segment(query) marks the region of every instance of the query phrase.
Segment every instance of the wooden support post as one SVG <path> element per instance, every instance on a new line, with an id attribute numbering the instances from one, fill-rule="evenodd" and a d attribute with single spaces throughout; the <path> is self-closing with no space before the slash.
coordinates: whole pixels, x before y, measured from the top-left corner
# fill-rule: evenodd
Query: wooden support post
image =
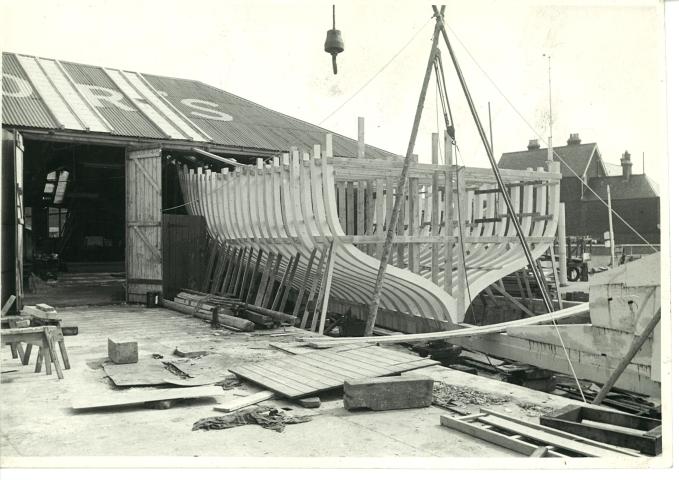
<path id="1" fill-rule="evenodd" d="M 407 210 L 406 205 L 405 196 L 408 189 L 409 178 L 405 180 L 404 189 L 400 203 L 400 215 L 399 213 L 395 232 L 397 236 L 403 236 L 405 233 L 405 223 L 407 222 L 406 215 Z M 397 261 L 396 265 L 400 268 L 405 268 L 405 244 L 399 243 L 396 248 L 397 252 Z"/>
<path id="2" fill-rule="evenodd" d="M 259 305 L 263 307 L 268 308 L 272 293 L 274 289 L 275 283 L 283 256 L 279 253 L 277 254 L 275 262 L 268 279 L 268 283 L 265 289 L 265 292 L 262 301 Z"/>
<path id="3" fill-rule="evenodd" d="M 331 158 L 334 156 L 333 153 L 333 136 L 331 133 L 327 133 L 326 136 L 325 150 L 326 154 L 326 158 Z M 319 156 L 314 158 L 320 158 L 320 154 Z"/>
<path id="4" fill-rule="evenodd" d="M 269 273 L 272 267 L 274 257 L 272 252 L 267 252 L 267 260 L 261 276 L 256 295 L 254 305 L 261 306 L 266 287 L 268 285 L 268 281 Z"/>
<path id="5" fill-rule="evenodd" d="M 234 247 L 231 252 L 230 261 L 229 259 L 228 265 L 225 269 L 226 271 L 223 278 L 219 284 L 218 292 L 223 295 L 227 292 L 229 285 L 233 275 L 236 268 L 239 263 L 239 259 L 242 254 L 242 249 L 238 247 Z"/>
<path id="6" fill-rule="evenodd" d="M 347 223 L 347 182 L 343 181 L 337 183 L 338 212 L 340 224 L 345 234 L 348 234 Z"/>
<path id="7" fill-rule="evenodd" d="M 385 204 L 385 183 L 383 179 L 379 178 L 375 182 L 375 192 L 376 196 L 375 201 L 375 219 L 376 224 L 375 229 L 375 235 L 381 237 L 384 235 Z M 379 258 L 382 254 L 382 244 L 378 244 L 374 246 L 374 255 Z"/>
<path id="8" fill-rule="evenodd" d="M 356 234 L 355 221 L 355 207 L 356 191 L 355 187 L 354 182 L 347 182 L 346 201 L 346 221 L 347 227 L 345 231 L 346 235 L 352 235 Z"/>
<path id="9" fill-rule="evenodd" d="M 251 273 L 249 284 L 248 288 L 243 299 L 247 303 L 249 303 L 249 299 L 253 290 L 261 260 L 263 254 L 263 250 L 259 249 L 256 260 Z"/>
<path id="10" fill-rule="evenodd" d="M 558 228 L 557 226 L 558 240 L 559 270 L 559 278 L 558 280 L 561 286 L 568 286 L 567 273 L 567 262 L 566 239 L 565 203 L 560 203 L 559 205 Z"/>
<path id="11" fill-rule="evenodd" d="M 439 171 L 434 171 L 432 178 L 432 197 L 431 222 L 431 236 L 435 237 L 439 235 L 440 226 L 439 219 L 440 204 L 439 200 L 440 196 L 439 191 Z M 431 246 L 431 281 L 438 286 L 439 278 L 439 244 L 434 242 Z"/>
<path id="12" fill-rule="evenodd" d="M 365 219 L 366 207 L 366 182 L 362 181 L 358 181 L 356 185 L 357 190 L 356 211 L 356 234 L 361 235 L 366 235 L 366 223 Z"/>
<path id="13" fill-rule="evenodd" d="M 312 284 L 307 303 L 302 319 L 301 328 L 306 328 L 308 316 L 311 311 L 312 315 L 312 322 L 314 321 L 315 306 L 317 301 L 318 292 L 317 291 L 318 287 L 323 275 L 323 269 L 328 251 L 328 247 L 325 247 L 321 254 L 321 255 Z M 315 327 L 315 323 L 312 323 L 312 329 Z"/>
<path id="14" fill-rule="evenodd" d="M 444 184 L 444 229 L 446 237 L 450 237 L 454 236 L 453 223 L 454 218 L 453 213 L 453 204 L 457 203 L 454 199 L 452 171 L 446 170 Z M 450 241 L 446 243 L 444 271 L 444 290 L 448 293 L 452 294 L 452 287 L 453 281 L 452 277 L 453 251 L 453 246 Z M 462 225 L 458 228 L 462 229 Z"/>
<path id="15" fill-rule="evenodd" d="M 270 308 L 273 310 L 277 310 L 277 306 L 280 301 L 284 291 L 289 281 L 289 277 L 295 258 L 294 256 L 290 256 L 287 262 L 287 265 L 284 274 L 276 292 L 276 294 Z"/>
<path id="16" fill-rule="evenodd" d="M 366 185 L 365 195 L 366 201 L 366 208 L 365 235 L 371 235 L 375 234 L 375 212 L 376 208 L 374 194 L 375 196 L 375 189 L 373 181 L 369 180 Z M 366 253 L 370 255 L 374 255 L 374 245 L 367 245 Z"/>
<path id="17" fill-rule="evenodd" d="M 419 199 L 419 184 L 417 178 L 411 178 L 409 184 L 409 205 L 410 209 L 409 216 L 408 235 L 414 237 L 419 236 L 420 204 Z M 419 274 L 420 270 L 420 245 L 416 243 L 410 243 L 408 246 L 408 265 L 410 270 L 415 273 Z"/>
<path id="18" fill-rule="evenodd" d="M 330 247 L 330 252 L 326 268 L 325 269 L 321 290 L 322 294 L 322 304 L 320 313 L 318 333 L 323 334 L 324 332 L 328 304 L 332 281 L 336 252 L 334 241 L 332 241 Z M 312 332 L 314 329 L 313 324 L 312 326 Z"/>
<path id="19" fill-rule="evenodd" d="M 297 316 L 307 289 L 311 275 L 312 270 L 314 261 L 318 251 L 315 247 L 311 252 L 302 286 L 298 293 L 295 305 L 293 309 L 292 315 Z"/>
<path id="20" fill-rule="evenodd" d="M 364 117 L 358 117 L 358 152 L 357 150 L 358 159 L 365 159 L 365 140 L 364 133 L 365 135 L 364 126 Z"/>
<path id="21" fill-rule="evenodd" d="M 237 290 L 235 294 L 238 298 L 242 298 L 242 297 L 245 292 L 245 287 L 248 276 L 249 269 L 253 254 L 254 250 L 254 247 L 251 247 L 246 261 L 244 265 L 242 276 Z"/>
<path id="22" fill-rule="evenodd" d="M 563 309 L 563 303 L 560 282 L 558 277 L 556 263 L 553 244 L 550 244 L 549 249 L 550 257 L 554 279 L 556 290 L 559 309 Z"/>
<path id="23" fill-rule="evenodd" d="M 293 286 L 295 277 L 301 254 L 298 252 L 294 257 L 292 269 L 290 274 L 286 285 L 285 290 L 279 304 L 278 309 L 274 304 L 274 309 L 281 312 L 284 312 L 289 296 L 291 290 Z"/>
<path id="24" fill-rule="evenodd" d="M 239 257 L 236 270 L 234 275 L 229 283 L 227 290 L 227 294 L 235 294 L 239 286 L 240 279 L 244 268 L 244 264 L 248 247 L 244 247 L 241 251 Z"/>
<path id="25" fill-rule="evenodd" d="M 221 291 L 222 284 L 225 273 L 228 265 L 231 265 L 231 261 L 230 258 L 233 254 L 235 247 L 227 246 L 221 246 L 220 249 L 219 261 L 214 273 L 209 293 L 217 293 Z"/>

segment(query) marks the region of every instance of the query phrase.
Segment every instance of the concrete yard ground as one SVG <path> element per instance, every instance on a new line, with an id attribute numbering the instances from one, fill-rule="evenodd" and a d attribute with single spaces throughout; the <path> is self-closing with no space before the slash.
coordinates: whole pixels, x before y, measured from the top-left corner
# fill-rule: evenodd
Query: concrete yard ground
<path id="1" fill-rule="evenodd" d="M 282 329 L 245 333 L 214 329 L 201 320 L 164 309 L 150 309 L 138 306 L 115 305 L 111 306 L 65 308 L 58 311 L 65 325 L 78 325 L 79 335 L 65 337 L 72 368 L 64 371 L 65 379 L 34 373 L 35 352 L 30 365 L 24 366 L 11 357 L 9 346 L 3 346 L 1 355 L 2 375 L 0 387 L 0 453 L 2 466 L 13 465 L 23 457 L 145 456 L 166 457 L 514 457 L 515 453 L 441 426 L 439 416 L 451 413 L 438 407 L 381 412 L 349 412 L 343 408 L 341 391 L 322 394 L 323 405 L 318 409 L 305 409 L 285 400 L 268 401 L 263 404 L 292 407 L 292 414 L 314 415 L 310 422 L 287 426 L 281 434 L 252 424 L 225 430 L 191 431 L 193 423 L 205 417 L 223 415 L 213 410 L 215 404 L 237 398 L 236 393 L 259 391 L 259 387 L 246 383 L 218 398 L 185 400 L 167 410 L 130 407 L 77 413 L 70 408 L 73 401 L 114 394 L 114 387 L 101 367 L 107 356 L 107 340 L 109 336 L 136 340 L 139 345 L 139 359 L 149 358 L 155 353 L 171 359 L 176 346 L 183 350 L 206 350 L 226 356 L 230 366 L 291 355 L 268 345 L 271 341 L 297 343 L 294 337 L 304 331 L 288 328 L 284 331 L 293 335 L 269 335 L 283 333 Z M 507 395 L 512 401 L 490 407 L 507 414 L 537 422 L 537 416 L 531 416 L 530 404 L 546 409 L 557 409 L 573 401 L 439 366 L 433 366 L 407 373 L 426 375 L 449 385 L 471 388 L 492 395 Z M 35 459 L 35 465 L 47 465 L 46 459 Z M 468 410 L 476 414 L 479 406 L 469 405 Z"/>

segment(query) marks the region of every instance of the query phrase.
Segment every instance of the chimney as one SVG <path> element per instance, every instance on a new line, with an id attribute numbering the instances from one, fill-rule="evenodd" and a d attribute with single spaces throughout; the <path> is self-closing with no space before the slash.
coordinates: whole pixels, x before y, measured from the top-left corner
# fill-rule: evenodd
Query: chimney
<path id="1" fill-rule="evenodd" d="M 620 160 L 623 172 L 623 176 L 625 177 L 625 181 L 629 181 L 630 177 L 632 173 L 632 167 L 631 156 L 628 151 L 625 151 Z"/>
<path id="2" fill-rule="evenodd" d="M 540 149 L 539 139 L 530 139 L 527 148 L 529 151 L 536 150 Z"/>
<path id="3" fill-rule="evenodd" d="M 567 142 L 567 145 L 579 145 L 581 142 L 580 138 L 578 133 L 571 133 Z"/>

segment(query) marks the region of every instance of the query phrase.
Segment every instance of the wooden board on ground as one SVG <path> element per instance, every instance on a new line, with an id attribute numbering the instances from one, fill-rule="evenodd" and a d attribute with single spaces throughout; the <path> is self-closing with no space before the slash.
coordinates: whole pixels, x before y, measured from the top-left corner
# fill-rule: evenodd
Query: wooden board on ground
<path id="1" fill-rule="evenodd" d="M 229 413 L 251 405 L 252 405 L 271 399 L 275 397 L 275 393 L 271 391 L 265 390 L 247 396 L 230 400 L 229 402 L 220 404 L 214 407 L 214 410 L 222 412 Z"/>
<path id="2" fill-rule="evenodd" d="M 138 363 L 124 364 L 104 363 L 103 368 L 106 374 L 114 383 L 117 387 L 148 386 L 161 385 L 166 383 L 165 379 L 174 376 L 165 366 L 161 360 L 141 358 Z M 176 377 L 178 381 L 181 378 Z"/>
<path id="3" fill-rule="evenodd" d="M 297 398 L 315 395 L 319 392 L 341 387 L 345 380 L 386 376 L 438 364 L 439 362 L 429 359 L 423 359 L 413 355 L 375 346 L 365 346 L 338 351 L 319 351 L 287 358 L 243 365 L 230 369 L 235 374 L 289 398 Z"/>
<path id="4" fill-rule="evenodd" d="M 226 356 L 218 354 L 211 354 L 198 358 L 183 358 L 173 359 L 169 362 L 191 378 L 186 379 L 195 382 L 202 382 L 205 384 L 215 383 L 221 381 L 230 376 L 229 367 L 233 364 L 233 360 Z M 165 375 L 166 378 L 171 376 Z"/>
<path id="5" fill-rule="evenodd" d="M 214 397 L 224 395 L 225 391 L 220 387 L 216 386 L 202 386 L 204 387 L 178 388 L 133 390 L 128 392 L 119 392 L 115 395 L 112 394 L 106 398 L 88 399 L 78 399 L 73 402 L 72 407 L 75 410 L 118 407 L 141 404 L 165 400 L 196 398 L 207 397 Z"/>
<path id="6" fill-rule="evenodd" d="M 410 342 L 449 339 L 503 332 L 510 327 L 537 325 L 549 323 L 573 316 L 583 314 L 589 311 L 589 303 L 582 304 L 557 311 L 523 319 L 482 326 L 458 325 L 463 328 L 438 332 L 370 337 L 354 337 L 334 338 L 326 337 L 322 338 L 307 336 L 297 338 L 304 342 L 308 345 L 317 348 L 325 348 L 342 345 L 353 345 L 377 343 L 406 343 Z"/>

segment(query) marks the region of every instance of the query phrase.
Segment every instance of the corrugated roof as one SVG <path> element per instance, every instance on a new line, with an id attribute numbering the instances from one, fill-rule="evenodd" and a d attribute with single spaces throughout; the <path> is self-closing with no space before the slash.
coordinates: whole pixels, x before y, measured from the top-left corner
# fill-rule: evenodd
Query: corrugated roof
<path id="1" fill-rule="evenodd" d="M 596 143 L 587 143 L 587 144 L 565 145 L 567 146 L 554 147 L 555 154 L 553 158 L 557 161 L 560 156 L 571 169 L 564 167 L 561 168 L 561 173 L 563 177 L 571 177 L 575 175 L 571 170 L 575 171 L 578 176 L 582 177 L 592 156 L 597 148 Z M 538 149 L 521 151 L 517 152 L 503 153 L 499 162 L 499 168 L 523 170 L 530 168 L 534 169 L 541 167 L 546 169 L 548 151 L 547 147 Z M 596 167 L 593 164 L 591 168 Z"/>
<path id="2" fill-rule="evenodd" d="M 335 156 L 355 157 L 357 150 L 357 141 L 306 122 L 272 110 L 222 90 L 197 81 L 151 75 L 3 52 L 3 103 L 2 124 L 8 126 L 42 128 L 51 130 L 88 131 L 120 136 L 156 139 L 175 139 L 257 150 L 287 151 L 292 146 L 311 150 L 314 144 L 324 144 L 326 133 L 333 133 L 333 147 Z M 394 155 L 390 152 L 366 145 L 366 156 L 371 159 Z"/>
<path id="3" fill-rule="evenodd" d="M 650 198 L 658 198 L 659 194 L 652 181 L 644 174 L 630 175 L 629 180 L 622 176 L 615 176 L 591 178 L 588 185 L 604 200 L 607 198 L 607 185 L 610 185 L 611 197 L 612 200 L 626 200 Z M 586 188 L 582 200 L 589 201 L 598 200 L 592 192 Z"/>

